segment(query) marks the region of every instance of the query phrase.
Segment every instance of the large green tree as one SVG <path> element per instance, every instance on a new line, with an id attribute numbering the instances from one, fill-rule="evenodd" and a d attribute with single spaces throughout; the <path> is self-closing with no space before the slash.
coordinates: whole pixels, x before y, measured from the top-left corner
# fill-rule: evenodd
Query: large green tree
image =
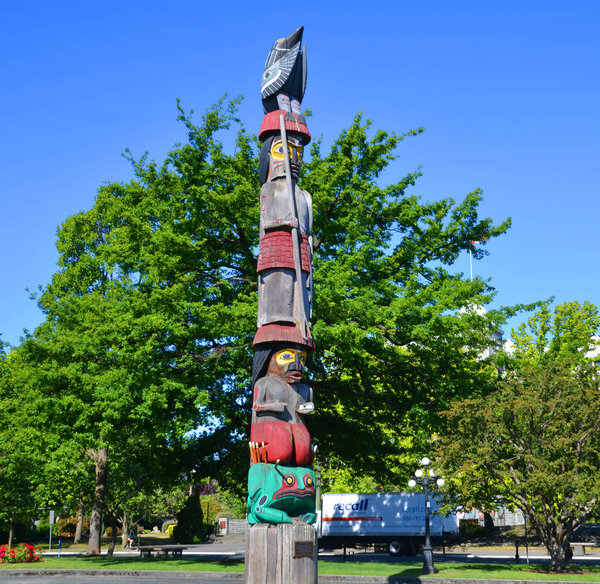
<path id="1" fill-rule="evenodd" d="M 29 444 L 20 442 L 20 436 L 14 433 L 15 426 L 14 413 L 19 407 L 21 398 L 10 385 L 10 366 L 11 356 L 7 357 L 4 349 L 5 345 L 0 339 L 0 530 L 8 535 L 8 548 L 12 543 L 15 524 L 29 525 L 36 512 L 36 505 L 33 495 L 34 485 L 37 481 L 31 465 L 31 459 L 38 458 L 40 453 L 29 449 Z"/>
<path id="2" fill-rule="evenodd" d="M 246 441 L 249 418 L 251 343 L 256 327 L 256 267 L 258 244 L 258 144 L 236 118 L 236 99 L 211 107 L 198 125 L 179 107 L 188 138 L 161 163 L 129 155 L 135 177 L 128 183 L 101 186 L 92 209 L 68 218 L 58 231 L 59 269 L 38 299 L 47 319 L 18 349 L 23 368 L 17 385 L 37 406 L 41 422 L 96 472 L 90 553 L 99 552 L 99 524 L 111 466 L 148 469 L 148 480 L 194 468 L 203 476 L 218 477 L 222 485 L 243 491 L 248 461 Z M 503 314 L 473 309 L 490 301 L 494 292 L 488 282 L 467 279 L 452 266 L 466 250 L 481 258 L 486 248 L 472 244 L 501 235 L 508 226 L 477 217 L 481 194 L 476 190 L 457 203 L 452 198 L 428 203 L 406 193 L 417 181 L 420 172 L 411 173 L 395 183 L 382 187 L 383 172 L 395 159 L 406 135 L 375 131 L 358 116 L 324 155 L 322 141 L 313 142 L 310 162 L 305 165 L 301 185 L 314 196 L 314 335 L 318 346 L 309 368 L 317 409 L 310 422 L 312 434 L 320 446 L 322 464 L 343 464 L 385 486 L 404 480 L 409 460 L 427 450 L 429 437 L 439 425 L 438 413 L 452 401 L 490 383 L 494 369 L 478 358 Z M 229 155 L 220 140 L 220 131 L 235 132 L 235 151 Z"/>
<path id="3" fill-rule="evenodd" d="M 491 393 L 455 402 L 448 413 L 448 432 L 441 442 L 441 457 L 450 488 L 467 505 L 479 506 L 486 503 L 492 507 L 500 503 L 513 505 L 521 509 L 549 551 L 553 570 L 563 571 L 569 557 L 570 543 L 574 530 L 590 517 L 600 512 L 600 485 L 597 480 L 600 458 L 600 380 L 597 367 L 599 345 L 595 337 L 600 321 L 596 307 L 588 303 L 571 302 L 557 306 L 553 315 L 546 304 L 516 332 L 514 354 L 498 356 L 504 372 Z"/>

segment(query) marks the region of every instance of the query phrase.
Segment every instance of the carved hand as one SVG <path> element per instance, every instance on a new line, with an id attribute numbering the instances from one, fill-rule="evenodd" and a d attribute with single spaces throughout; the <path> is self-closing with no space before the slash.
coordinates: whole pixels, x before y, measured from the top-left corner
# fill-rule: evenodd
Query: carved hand
<path id="1" fill-rule="evenodd" d="M 260 412 L 266 411 L 267 412 L 273 412 L 280 413 L 284 412 L 286 404 L 282 402 L 265 402 L 261 404 L 255 404 L 254 407 L 255 411 Z"/>
<path id="2" fill-rule="evenodd" d="M 281 219 L 269 221 L 265 221 L 262 227 L 265 231 L 280 230 L 288 228 L 299 228 L 299 222 L 297 218 L 291 217 L 292 218 Z"/>

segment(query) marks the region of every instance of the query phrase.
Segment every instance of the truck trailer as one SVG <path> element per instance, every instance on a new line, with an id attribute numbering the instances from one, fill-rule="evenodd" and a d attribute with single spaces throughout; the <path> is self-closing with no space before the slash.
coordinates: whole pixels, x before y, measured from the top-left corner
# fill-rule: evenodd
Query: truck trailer
<path id="1" fill-rule="evenodd" d="M 385 545 L 390 555 L 415 555 L 424 541 L 425 535 L 425 498 L 423 493 L 349 493 L 344 494 L 322 494 L 322 501 L 319 526 L 319 548 L 330 549 L 374 544 Z M 459 522 L 456 514 L 442 515 L 438 513 L 440 506 L 439 501 L 434 497 L 430 497 L 430 533 L 433 540 L 441 541 L 445 535 L 458 533 Z"/>

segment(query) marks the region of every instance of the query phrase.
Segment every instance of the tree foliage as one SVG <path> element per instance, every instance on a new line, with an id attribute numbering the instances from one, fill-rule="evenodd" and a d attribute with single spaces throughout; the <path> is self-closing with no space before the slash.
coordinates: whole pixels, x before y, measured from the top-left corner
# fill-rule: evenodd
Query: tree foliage
<path id="1" fill-rule="evenodd" d="M 600 381 L 593 351 L 595 334 L 600 323 L 597 309 L 589 303 L 572 302 L 557 306 L 553 316 L 546 303 L 515 335 L 516 345 L 514 354 L 503 356 L 504 374 L 490 395 L 457 401 L 447 413 L 450 431 L 440 444 L 446 477 L 454 477 L 451 485 L 465 503 L 478 506 L 485 502 L 492 506 L 500 502 L 514 505 L 522 510 L 551 554 L 553 570 L 563 570 L 569 555 L 569 544 L 574 530 L 591 515 L 600 512 L 600 486 L 596 479 L 600 461 Z"/>
<path id="2" fill-rule="evenodd" d="M 51 434 L 39 438 L 68 453 L 80 477 L 66 496 L 74 501 L 90 490 L 89 475 L 95 471 L 97 500 L 99 483 L 145 486 L 197 469 L 200 476 L 215 476 L 223 486 L 243 492 L 248 462 L 246 439 L 249 422 L 251 343 L 256 327 L 256 267 L 258 243 L 258 144 L 236 117 L 237 100 L 222 101 L 205 113 L 199 125 L 179 106 L 179 118 L 187 131 L 187 141 L 170 152 L 162 163 L 127 154 L 135 175 L 129 183 L 102 185 L 91 209 L 68 218 L 58 230 L 59 269 L 38 299 L 46 320 L 17 350 L 19 367 L 12 373 L 15 390 L 26 397 L 40 427 Z M 324 155 L 322 140 L 314 141 L 300 184 L 314 199 L 314 336 L 318 345 L 309 367 L 318 410 L 309 422 L 324 466 L 336 460 L 384 486 L 402 482 L 414 457 L 427 452 L 429 438 L 440 426 L 439 412 L 455 399 L 482 390 L 494 376 L 490 364 L 477 358 L 504 315 L 469 308 L 487 304 L 494 294 L 489 282 L 465 279 L 452 265 L 468 249 L 481 258 L 486 250 L 472 243 L 497 237 L 509 227 L 509 220 L 497 226 L 477 215 L 482 193 L 475 190 L 458 203 L 449 198 L 429 203 L 407 193 L 420 176 L 412 172 L 394 184 L 381 186 L 383 172 L 395 159 L 404 139 L 420 132 L 397 135 L 383 131 L 374 132 L 358 115 Z M 235 151 L 228 155 L 218 133 L 235 132 Z M 49 485 L 62 481 L 50 463 L 45 467 Z"/>
<path id="3" fill-rule="evenodd" d="M 36 517 L 38 504 L 35 494 L 41 476 L 39 472 L 44 453 L 37 438 L 41 436 L 41 432 L 32 422 L 32 416 L 22 416 L 23 409 L 29 407 L 25 396 L 21 396 L 12 383 L 12 372 L 16 361 L 14 353 L 6 354 L 0 341 L 0 532 L 8 534 L 8 544 L 10 548 L 15 527 L 20 527 L 18 535 L 28 538 L 32 520 Z"/>
<path id="4" fill-rule="evenodd" d="M 312 147 L 312 161 L 303 173 L 302 187 L 313 194 L 315 209 L 315 287 L 314 332 L 318 349 L 312 364 L 312 383 L 318 403 L 312 434 L 320 444 L 323 466 L 328 466 L 329 452 L 355 470 L 368 475 L 383 488 L 405 483 L 414 460 L 427 452 L 429 438 L 439 427 L 439 412 L 456 398 L 479 391 L 492 379 L 492 371 L 478 358 L 503 316 L 497 312 L 488 313 L 471 308 L 489 303 L 494 292 L 487 282 L 466 279 L 452 267 L 462 252 L 471 249 L 477 258 L 486 252 L 472 243 L 499 236 L 509 227 L 509 220 L 495 227 L 490 219 L 478 218 L 479 190 L 469 194 L 458 204 L 450 198 L 428 203 L 407 192 L 419 179 L 419 172 L 408 174 L 398 182 L 384 187 L 380 186 L 382 172 L 396 157 L 396 151 L 406 137 L 419 134 L 413 131 L 399 137 L 380 130 L 369 138 L 370 124 L 357 115 L 350 128 L 342 133 L 325 157 L 318 140 Z"/>

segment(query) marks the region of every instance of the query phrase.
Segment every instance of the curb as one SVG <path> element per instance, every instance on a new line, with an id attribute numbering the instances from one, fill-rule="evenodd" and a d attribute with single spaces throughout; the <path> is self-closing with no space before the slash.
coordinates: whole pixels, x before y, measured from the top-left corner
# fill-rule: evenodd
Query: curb
<path id="1" fill-rule="evenodd" d="M 244 581 L 244 574 L 237 572 L 192 572 L 153 570 L 96 570 L 56 569 L 50 570 L 34 569 L 10 570 L 2 569 L 0 574 L 13 577 L 42 576 L 64 576 L 69 575 L 106 576 L 120 576 L 139 577 L 141 581 L 148 577 L 161 577 L 168 581 L 177 578 L 178 581 L 184 580 L 197 581 L 218 581 L 224 579 Z M 430 577 L 426 576 L 413 578 L 393 577 L 338 575 L 323 575 L 318 578 L 319 584 L 340 583 L 348 582 L 366 584 L 581 584 L 581 581 L 532 580 L 498 579 L 479 579 Z"/>

